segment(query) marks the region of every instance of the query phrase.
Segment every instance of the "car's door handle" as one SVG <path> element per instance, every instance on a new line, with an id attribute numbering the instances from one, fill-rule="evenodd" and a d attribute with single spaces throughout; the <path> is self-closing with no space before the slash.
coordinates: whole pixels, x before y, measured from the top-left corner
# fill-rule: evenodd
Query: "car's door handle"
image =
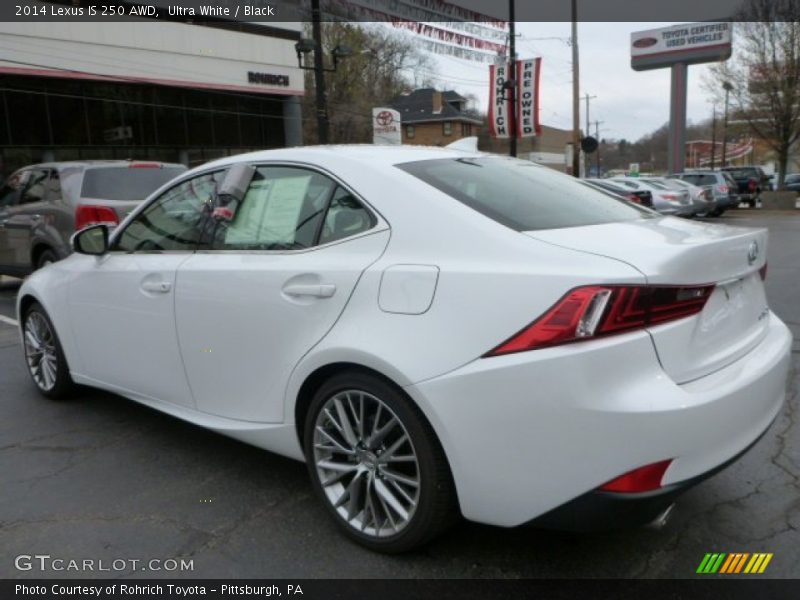
<path id="1" fill-rule="evenodd" d="M 327 298 L 332 297 L 335 293 L 337 287 L 333 284 L 291 284 L 284 287 L 284 293 L 291 296 L 312 296 L 322 298 Z"/>
<path id="2" fill-rule="evenodd" d="M 141 289 L 147 292 L 154 293 L 166 293 L 170 292 L 171 288 L 171 283 L 167 281 L 143 281 L 141 284 Z"/>

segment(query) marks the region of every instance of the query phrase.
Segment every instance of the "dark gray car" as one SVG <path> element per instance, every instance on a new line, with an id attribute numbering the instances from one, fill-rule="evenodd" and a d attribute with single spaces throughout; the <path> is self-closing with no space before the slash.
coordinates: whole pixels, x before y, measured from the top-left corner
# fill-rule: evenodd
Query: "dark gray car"
<path id="1" fill-rule="evenodd" d="M 70 253 L 69 239 L 75 231 L 91 224 L 104 223 L 115 226 L 137 205 L 159 187 L 187 169 L 184 165 L 155 162 L 123 161 L 84 161 L 44 163 L 22 168 L 8 177 L 0 189 L 0 274 L 23 276 L 40 267 L 65 257 Z"/>

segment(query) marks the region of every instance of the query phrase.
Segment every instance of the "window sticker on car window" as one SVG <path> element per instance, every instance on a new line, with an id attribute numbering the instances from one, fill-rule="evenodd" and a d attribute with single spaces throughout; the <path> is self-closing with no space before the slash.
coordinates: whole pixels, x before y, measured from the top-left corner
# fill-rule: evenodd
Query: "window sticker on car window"
<path id="1" fill-rule="evenodd" d="M 287 177 L 254 181 L 250 187 L 232 225 L 227 231 L 225 238 L 225 244 L 261 245 L 266 244 L 292 244 L 295 240 L 295 235 L 311 178 L 311 174 L 298 177 Z"/>

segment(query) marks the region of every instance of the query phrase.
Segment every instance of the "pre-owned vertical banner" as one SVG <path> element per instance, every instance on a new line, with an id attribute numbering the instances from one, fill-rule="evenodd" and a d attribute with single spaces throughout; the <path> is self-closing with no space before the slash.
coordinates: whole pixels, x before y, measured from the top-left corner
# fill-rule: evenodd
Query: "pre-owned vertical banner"
<path id="1" fill-rule="evenodd" d="M 511 95 L 504 86 L 512 72 L 507 65 L 490 65 L 489 127 L 491 136 L 497 138 L 510 138 L 514 126 L 515 138 L 532 137 L 541 134 L 539 97 L 541 62 L 541 58 L 525 60 L 518 60 L 515 65 L 513 76 L 516 82 L 515 91 L 515 110 L 513 115 L 507 97 Z"/>
<path id="2" fill-rule="evenodd" d="M 526 60 L 518 60 L 516 66 L 516 134 L 520 138 L 537 136 L 541 134 L 541 127 L 539 119 L 539 87 L 541 64 L 541 58 Z"/>
<path id="3" fill-rule="evenodd" d="M 506 98 L 507 91 L 504 87 L 510 70 L 506 64 L 501 65 L 490 65 L 490 86 L 489 109 L 488 117 L 491 136 L 497 138 L 508 138 L 511 132 L 510 113 L 509 103 Z"/>

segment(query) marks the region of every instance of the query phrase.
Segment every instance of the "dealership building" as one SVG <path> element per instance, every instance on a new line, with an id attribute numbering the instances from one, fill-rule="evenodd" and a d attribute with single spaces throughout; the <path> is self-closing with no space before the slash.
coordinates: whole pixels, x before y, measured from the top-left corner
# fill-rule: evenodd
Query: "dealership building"
<path id="1" fill-rule="evenodd" d="M 21 166 L 41 161 L 87 159 L 140 159 L 179 162 L 193 166 L 218 157 L 259 149 L 302 144 L 301 98 L 304 93 L 303 71 L 298 68 L 294 44 L 300 39 L 302 23 L 242 23 L 219 21 L 209 24 L 144 20 L 133 22 L 0 22 L 0 179 Z"/>

